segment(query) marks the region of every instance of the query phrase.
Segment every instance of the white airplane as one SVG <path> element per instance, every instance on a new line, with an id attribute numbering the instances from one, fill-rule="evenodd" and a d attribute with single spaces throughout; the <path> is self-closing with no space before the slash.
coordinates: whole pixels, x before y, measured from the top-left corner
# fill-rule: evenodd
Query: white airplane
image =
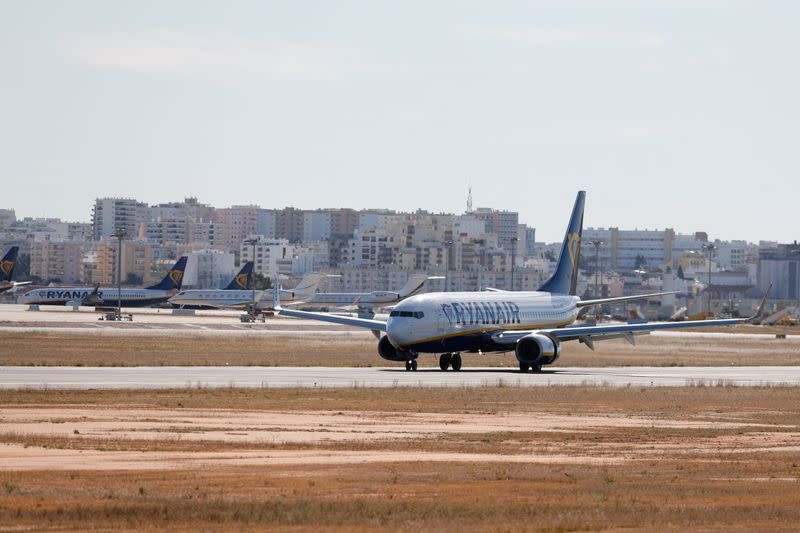
<path id="1" fill-rule="evenodd" d="M 373 313 L 376 308 L 384 307 L 396 303 L 416 294 L 421 290 L 428 279 L 444 279 L 440 276 L 429 276 L 425 274 L 416 274 L 409 277 L 405 285 L 397 291 L 375 291 L 367 293 L 317 293 L 302 302 L 302 305 L 330 305 L 343 308 L 354 307 L 363 312 Z"/>
<path id="2" fill-rule="evenodd" d="M 179 307 L 192 306 L 199 306 L 216 308 L 245 309 L 253 305 L 253 289 L 236 289 L 232 290 L 208 289 L 194 289 L 181 291 L 169 299 L 169 303 Z M 291 302 L 302 301 L 313 296 L 317 289 L 319 283 L 323 276 L 319 274 L 308 274 L 303 277 L 295 288 L 291 290 L 280 290 L 280 299 Z M 266 310 L 271 308 L 274 290 L 269 289 L 255 291 L 256 309 L 261 310 Z"/>
<path id="3" fill-rule="evenodd" d="M 114 287 L 101 288 L 97 287 L 48 287 L 30 291 L 19 297 L 18 302 L 24 304 L 53 305 L 82 305 L 93 306 L 116 305 L 118 301 L 118 288 Z M 128 288 L 122 288 L 120 294 L 122 307 L 145 307 L 165 302 L 180 288 L 186 264 L 187 256 L 182 256 L 159 283 L 148 287 L 136 289 Z"/>
<path id="4" fill-rule="evenodd" d="M 7 291 L 14 291 L 17 287 L 30 284 L 32 282 L 16 282 L 12 281 L 13 275 L 19 248 L 16 246 L 12 246 L 7 252 L 0 262 L 0 294 L 1 294 Z"/>
<path id="5" fill-rule="evenodd" d="M 763 312 L 766 294 L 755 316 L 743 319 L 727 319 L 681 322 L 658 322 L 630 324 L 589 325 L 573 324 L 582 307 L 651 297 L 671 293 L 661 293 L 613 298 L 582 300 L 576 295 L 576 287 L 585 198 L 585 191 L 580 191 L 577 196 L 555 273 L 537 292 L 466 292 L 430 293 L 413 296 L 395 306 L 387 320 L 354 318 L 280 308 L 280 301 L 273 302 L 280 315 L 317 320 L 371 329 L 379 340 L 377 353 L 388 361 L 405 362 L 406 370 L 417 370 L 417 357 L 423 353 L 440 354 L 439 363 L 440 370 L 460 370 L 462 363 L 461 353 L 514 352 L 522 372 L 541 371 L 543 365 L 550 365 L 560 356 L 562 342 L 579 341 L 594 350 L 594 342 L 608 339 L 623 338 L 634 344 L 634 336 L 654 330 L 710 326 L 727 326 L 751 321 Z"/>

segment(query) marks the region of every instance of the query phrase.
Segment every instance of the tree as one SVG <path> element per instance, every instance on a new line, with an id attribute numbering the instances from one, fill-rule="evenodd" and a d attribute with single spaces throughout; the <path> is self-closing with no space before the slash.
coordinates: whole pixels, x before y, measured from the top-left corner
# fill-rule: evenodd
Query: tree
<path id="1" fill-rule="evenodd" d="M 635 259 L 635 263 L 634 268 L 637 270 L 641 269 L 645 266 L 646 262 L 646 260 L 644 256 L 640 254 L 638 254 Z"/>
<path id="2" fill-rule="evenodd" d="M 253 281 L 256 290 L 264 290 L 272 288 L 272 282 L 271 278 L 261 273 L 253 272 Z"/>
<path id="3" fill-rule="evenodd" d="M 679 265 L 677 272 L 677 277 L 682 280 L 686 279 L 685 278 L 684 270 L 683 269 L 681 265 Z"/>

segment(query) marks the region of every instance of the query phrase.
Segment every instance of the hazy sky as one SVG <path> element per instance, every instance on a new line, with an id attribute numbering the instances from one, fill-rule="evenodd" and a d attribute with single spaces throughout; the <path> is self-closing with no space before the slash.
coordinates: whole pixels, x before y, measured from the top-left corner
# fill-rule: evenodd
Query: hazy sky
<path id="1" fill-rule="evenodd" d="M 88 221 L 95 196 L 128 196 L 152 203 L 180 200 L 189 195 L 217 206 L 254 203 L 266 207 L 363 207 L 462 212 L 471 183 L 475 205 L 518 210 L 522 221 L 536 227 L 539 240 L 560 240 L 576 189 L 588 190 L 585 225 L 708 231 L 712 238 L 786 241 L 800 238 L 797 226 L 800 124 L 800 2 L 715 0 L 365 1 L 15 1 L 0 1 L 0 172 L 5 187 L 0 207 L 13 207 L 19 216 L 51 216 Z"/>

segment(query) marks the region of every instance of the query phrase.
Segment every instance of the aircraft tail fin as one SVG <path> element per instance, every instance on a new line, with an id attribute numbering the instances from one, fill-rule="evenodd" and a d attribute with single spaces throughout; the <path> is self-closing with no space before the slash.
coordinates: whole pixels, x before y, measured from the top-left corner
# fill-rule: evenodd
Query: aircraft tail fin
<path id="1" fill-rule="evenodd" d="M 16 263 L 19 247 L 17 246 L 12 246 L 7 252 L 0 262 L 0 281 L 6 281 L 10 282 L 12 280 L 14 268 Z"/>
<path id="2" fill-rule="evenodd" d="M 147 287 L 145 289 L 162 290 L 178 290 L 181 288 L 185 267 L 186 269 L 187 256 L 181 256 L 178 260 L 162 280 L 158 284 Z"/>
<path id="3" fill-rule="evenodd" d="M 552 277 L 541 286 L 539 290 L 559 294 L 576 295 L 576 290 L 583 221 L 585 198 L 585 191 L 578 191 L 574 206 L 555 271 Z"/>
<path id="4" fill-rule="evenodd" d="M 319 283 L 324 276 L 320 274 L 306 274 L 300 281 L 297 286 L 290 291 L 297 297 L 305 298 L 313 295 L 316 293 Z"/>
<path id="5" fill-rule="evenodd" d="M 253 268 L 254 264 L 253 261 L 247 261 L 242 267 L 240 271 L 224 289 L 225 290 L 241 290 L 251 288 L 251 284 L 253 280 Z"/>
<path id="6" fill-rule="evenodd" d="M 421 291 L 428 278 L 427 274 L 416 274 L 409 277 L 406 283 L 398 292 L 399 298 L 402 299 L 409 297 Z"/>

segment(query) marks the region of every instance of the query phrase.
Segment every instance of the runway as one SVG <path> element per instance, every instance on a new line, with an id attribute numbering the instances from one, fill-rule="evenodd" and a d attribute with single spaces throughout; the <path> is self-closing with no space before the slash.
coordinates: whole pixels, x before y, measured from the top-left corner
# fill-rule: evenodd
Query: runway
<path id="1" fill-rule="evenodd" d="M 295 367 L 0 367 L 0 389 L 43 388 L 54 389 L 149 389 L 243 387 L 250 388 L 325 387 L 408 387 L 541 386 L 570 385 L 658 387 L 735 385 L 740 386 L 800 386 L 800 366 L 764 367 L 616 367 L 594 368 L 551 368 L 537 374 L 522 374 L 511 368 L 497 368 L 463 369 L 459 372 L 443 372 L 438 369 L 425 368 L 415 372 L 407 372 L 401 367 L 368 368 Z"/>

